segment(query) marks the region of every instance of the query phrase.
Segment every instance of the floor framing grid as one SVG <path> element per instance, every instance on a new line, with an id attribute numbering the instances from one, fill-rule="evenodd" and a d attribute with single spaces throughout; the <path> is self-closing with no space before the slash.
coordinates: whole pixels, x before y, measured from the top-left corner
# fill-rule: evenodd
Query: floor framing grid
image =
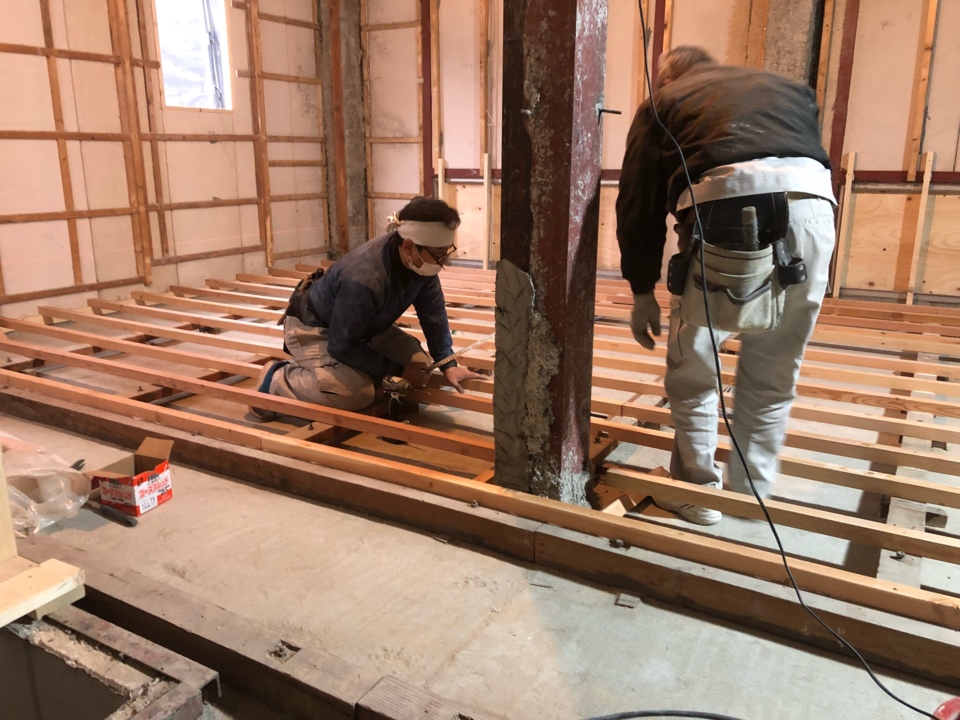
<path id="1" fill-rule="evenodd" d="M 424 491 L 558 528 L 613 540 L 724 572 L 781 586 L 787 581 L 778 554 L 754 544 L 625 516 L 650 495 L 711 506 L 738 517 L 757 518 L 760 512 L 753 498 L 676 482 L 645 467 L 604 459 L 618 443 L 669 451 L 673 435 L 662 389 L 666 357 L 661 343 L 653 353 L 638 350 L 627 324 L 633 297 L 623 280 L 598 279 L 594 349 L 593 432 L 601 478 L 596 494 L 599 510 L 575 507 L 492 485 L 492 381 L 470 381 L 468 394 L 458 395 L 435 383 L 412 398 L 429 407 L 458 409 L 400 423 L 369 413 L 346 412 L 255 393 L 254 380 L 264 363 L 282 356 L 282 331 L 276 324 L 293 286 L 313 268 L 299 265 L 296 270 L 270 269 L 267 275 L 240 274 L 234 280 L 208 279 L 204 287 L 172 286 L 169 293 L 134 292 L 129 303 L 92 299 L 79 311 L 41 306 L 39 319 L 0 318 L 0 384 L 7 399 L 31 397 L 141 420 L 220 441 Z M 960 310 L 827 299 L 805 360 L 782 464 L 782 474 L 919 504 L 933 519 L 960 507 L 960 457 L 955 448 L 960 436 Z M 905 618 L 924 627 L 960 630 L 960 596 L 946 588 L 920 586 L 918 581 L 867 575 L 797 554 L 790 563 L 802 588 L 820 597 Z M 781 525 L 907 556 L 960 566 L 960 537 L 936 527 L 900 526 L 892 515 L 886 519 L 778 499 L 770 502 L 771 515 Z M 450 268 L 442 277 L 456 350 L 493 331 L 493 272 Z M 929 663 L 910 664 L 880 638 L 874 656 L 929 677 Z M 461 362 L 480 371 L 493 371 L 493 343 L 468 352 Z M 733 339 L 722 346 L 724 384 L 732 385 L 739 344 Z M 254 397 L 258 406 L 285 414 L 281 421 L 255 424 L 244 413 Z M 414 314 L 406 313 L 399 323 L 421 338 Z M 945 677 L 960 683 L 960 662 Z M 717 459 L 726 460 L 730 447 L 723 441 Z"/>

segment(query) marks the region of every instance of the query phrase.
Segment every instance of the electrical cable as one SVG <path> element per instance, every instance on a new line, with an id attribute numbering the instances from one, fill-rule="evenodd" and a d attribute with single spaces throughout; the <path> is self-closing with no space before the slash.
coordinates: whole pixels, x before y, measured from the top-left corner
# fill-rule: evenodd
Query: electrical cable
<path id="1" fill-rule="evenodd" d="M 741 720 L 738 718 L 721 714 L 707 712 L 691 711 L 667 710 L 661 710 L 657 711 L 630 711 L 592 718 L 589 720 L 630 720 L 634 718 L 661 718 L 668 717 L 691 718 L 697 720 Z"/>
<path id="2" fill-rule="evenodd" d="M 710 315 L 709 305 L 707 301 L 707 283 L 703 282 L 702 289 L 708 330 L 710 335 L 718 384 L 719 401 L 723 419 L 730 440 L 743 467 L 752 492 L 759 505 L 775 539 L 785 570 L 801 607 L 822 627 L 854 655 L 877 686 L 892 699 L 913 711 L 932 720 L 938 720 L 935 716 L 905 701 L 888 689 L 875 674 L 869 664 L 856 648 L 828 625 L 806 603 L 790 568 L 785 550 L 776 527 L 762 498 L 756 488 L 748 466 L 731 427 L 724 397 L 721 366 L 718 347 Z M 642 0 L 639 0 L 640 24 L 643 35 L 644 71 L 650 104 L 655 121 L 673 144 L 679 154 L 687 185 L 694 215 L 696 236 L 704 243 L 704 232 L 694 194 L 693 184 L 682 147 L 661 120 L 656 108 L 648 61 L 646 27 Z M 636 713 L 622 713 L 589 720 L 614 720 L 658 716 L 645 710 L 646 714 Z M 659 716 L 674 717 L 707 717 L 722 718 L 725 716 L 704 714 L 670 714 L 666 711 L 661 711 Z M 706 278 L 704 255 L 701 249 L 700 256 L 701 276 Z"/>

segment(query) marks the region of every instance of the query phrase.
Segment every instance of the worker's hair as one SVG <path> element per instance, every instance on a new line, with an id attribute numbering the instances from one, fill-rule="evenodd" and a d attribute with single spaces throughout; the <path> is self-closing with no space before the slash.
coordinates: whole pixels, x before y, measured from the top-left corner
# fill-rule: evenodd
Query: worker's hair
<path id="1" fill-rule="evenodd" d="M 451 207 L 441 199 L 419 196 L 414 198 L 397 213 L 397 218 L 401 220 L 427 222 L 441 222 L 450 230 L 456 230 L 461 221 L 457 210 Z"/>
<path id="2" fill-rule="evenodd" d="M 661 87 L 670 82 L 675 81 L 695 68 L 703 70 L 703 66 L 716 65 L 717 61 L 702 47 L 685 45 L 673 49 L 661 56 L 658 71 L 657 85 Z"/>

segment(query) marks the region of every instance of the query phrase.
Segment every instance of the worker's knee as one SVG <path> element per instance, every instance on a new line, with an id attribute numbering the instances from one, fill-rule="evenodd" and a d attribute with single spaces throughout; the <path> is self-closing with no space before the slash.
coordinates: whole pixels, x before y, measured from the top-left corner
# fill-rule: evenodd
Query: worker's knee
<path id="1" fill-rule="evenodd" d="M 353 411 L 363 410 L 373 404 L 376 398 L 376 393 L 372 382 L 361 385 L 357 385 L 349 388 L 349 392 L 341 393 L 326 393 L 329 406 L 342 410 Z"/>

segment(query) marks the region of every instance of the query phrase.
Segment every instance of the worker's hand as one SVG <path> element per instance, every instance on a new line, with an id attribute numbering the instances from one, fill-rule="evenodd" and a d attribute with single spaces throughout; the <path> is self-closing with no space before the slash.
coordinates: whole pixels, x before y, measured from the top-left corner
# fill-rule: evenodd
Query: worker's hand
<path id="1" fill-rule="evenodd" d="M 472 371 L 462 366 L 452 366 L 443 371 L 447 382 L 459 392 L 462 393 L 466 390 L 460 385 L 463 381 L 471 379 L 485 379 L 484 375 Z"/>
<path id="2" fill-rule="evenodd" d="M 655 345 L 652 335 L 660 337 L 661 333 L 661 313 L 659 304 L 653 292 L 634 295 L 634 304 L 630 323 L 633 336 L 640 345 L 648 350 L 653 350 Z"/>
<path id="3" fill-rule="evenodd" d="M 426 386 L 429 380 L 430 372 L 425 364 L 421 362 L 411 362 L 403 369 L 402 377 L 409 382 L 416 388 L 422 388 Z"/>

